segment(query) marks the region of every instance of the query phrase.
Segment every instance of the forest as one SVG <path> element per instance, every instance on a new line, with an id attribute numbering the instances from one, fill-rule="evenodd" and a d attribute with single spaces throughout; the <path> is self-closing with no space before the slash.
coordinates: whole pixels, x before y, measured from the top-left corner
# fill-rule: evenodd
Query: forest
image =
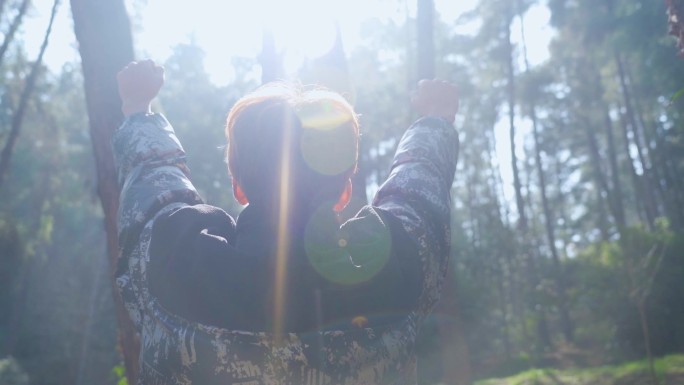
<path id="1" fill-rule="evenodd" d="M 225 164 L 223 127 L 229 107 L 241 96 L 266 82 L 281 78 L 324 85 L 345 95 L 360 115 L 362 135 L 359 170 L 353 178 L 355 201 L 344 214 L 350 216 L 369 200 L 386 177 L 398 139 L 414 118 L 407 98 L 419 79 L 437 77 L 458 84 L 461 100 L 456 122 L 461 144 L 456 177 L 452 189 L 451 264 L 441 301 L 423 326 L 419 349 L 419 384 L 464 384 L 519 373 L 533 368 L 576 369 L 646 360 L 648 374 L 642 383 L 684 383 L 660 378 L 653 362 L 660 357 L 684 353 L 684 0 L 478 0 L 476 6 L 456 19 L 443 18 L 433 0 L 386 0 L 409 10 L 401 22 L 369 18 L 363 26 L 363 43 L 349 47 L 338 27 L 334 45 L 323 56 L 307 58 L 295 73 L 286 73 L 272 34 L 265 30 L 260 55 L 231 57 L 233 80 L 220 86 L 213 81 L 205 66 L 206 51 L 192 39 L 178 41 L 164 64 L 167 80 L 155 107 L 169 118 L 184 146 L 195 185 L 207 202 L 238 214 Z M 42 30 L 26 30 L 23 25 L 38 6 L 29 0 L 0 0 L 0 385 L 113 384 L 136 383 L 137 342 L 112 281 L 117 255 L 115 217 L 118 195 L 109 139 L 121 120 L 114 76 L 128 61 L 143 58 L 136 48 L 130 2 L 143 8 L 145 1 L 101 0 L 51 0 L 44 12 L 52 16 Z M 53 70 L 43 60 L 58 9 L 69 13 L 81 58 Z M 551 35 L 548 57 L 540 63 L 531 63 L 524 21 L 531 9 L 547 8 Z M 27 35 L 38 35 L 42 44 L 36 55 L 25 48 Z"/>

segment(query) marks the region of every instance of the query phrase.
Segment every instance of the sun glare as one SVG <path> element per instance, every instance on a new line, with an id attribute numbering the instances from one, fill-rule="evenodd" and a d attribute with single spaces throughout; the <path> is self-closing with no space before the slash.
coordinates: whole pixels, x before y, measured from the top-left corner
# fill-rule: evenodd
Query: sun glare
<path id="1" fill-rule="evenodd" d="M 256 0 L 245 2 L 218 2 L 210 0 L 196 0 L 191 3 L 156 0 L 125 0 L 132 21 L 137 58 L 150 58 L 162 63 L 168 59 L 176 45 L 193 41 L 205 51 L 205 66 L 210 77 L 216 84 L 223 85 L 235 80 L 232 57 L 256 58 L 261 50 L 262 34 L 265 29 L 272 29 L 278 49 L 284 50 L 285 70 L 293 75 L 305 60 L 325 53 L 333 46 L 337 24 L 340 28 L 345 49 L 348 53 L 364 42 L 361 25 L 368 19 L 391 20 L 398 23 L 415 14 L 415 4 L 411 2 L 403 4 L 394 0 L 288 0 Z M 52 70 L 59 71 L 65 62 L 74 61 L 78 55 L 67 8 L 63 7 L 59 14 L 45 61 Z M 554 34 L 548 25 L 549 11 L 545 6 L 535 6 L 525 15 L 529 58 L 533 65 L 548 58 L 548 42 Z M 25 36 L 27 53 L 35 57 L 42 40 L 42 33 L 33 33 L 44 29 L 49 16 L 50 0 L 34 0 L 35 10 L 27 19 Z M 465 12 L 474 8 L 478 0 L 435 0 L 435 6 L 441 20 L 451 24 Z M 461 33 L 476 33 L 477 23 L 459 26 Z M 256 68 L 250 76 L 259 76 Z M 514 27 L 513 31 L 517 33 L 520 27 Z"/>
<path id="2" fill-rule="evenodd" d="M 303 0 L 293 0 L 286 2 L 277 2 L 262 0 L 265 7 L 274 9 L 263 17 L 262 21 L 264 29 L 269 29 L 273 32 L 278 49 L 284 50 L 287 56 L 316 57 L 322 55 L 332 48 L 335 38 L 335 15 L 331 13 L 332 8 L 328 1 Z"/>

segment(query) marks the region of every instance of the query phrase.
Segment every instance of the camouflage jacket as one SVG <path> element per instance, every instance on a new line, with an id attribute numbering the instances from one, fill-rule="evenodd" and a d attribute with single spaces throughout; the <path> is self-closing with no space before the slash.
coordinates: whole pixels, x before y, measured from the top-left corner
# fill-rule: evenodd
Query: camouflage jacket
<path id="1" fill-rule="evenodd" d="M 141 335 L 140 384 L 416 384 L 415 342 L 421 320 L 429 313 L 439 297 L 440 287 L 447 270 L 450 240 L 450 192 L 458 151 L 458 138 L 453 126 L 441 119 L 421 118 L 408 129 L 399 143 L 390 175 L 374 197 L 373 206 L 394 216 L 418 248 L 416 258 L 422 274 L 418 305 L 400 321 L 380 326 L 322 330 L 305 333 L 286 333 L 278 338 L 268 332 L 225 329 L 190 321 L 166 310 L 150 292 L 147 275 L 150 258 L 149 248 L 155 219 L 172 210 L 203 203 L 188 177 L 184 152 L 171 126 L 162 115 L 132 115 L 114 135 L 113 143 L 121 190 L 118 220 L 121 253 L 117 274 L 117 282 L 127 308 Z"/>

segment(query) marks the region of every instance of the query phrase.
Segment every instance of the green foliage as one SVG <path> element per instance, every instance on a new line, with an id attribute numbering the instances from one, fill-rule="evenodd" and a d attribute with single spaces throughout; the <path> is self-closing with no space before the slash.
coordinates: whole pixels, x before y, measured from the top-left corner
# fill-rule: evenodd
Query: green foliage
<path id="1" fill-rule="evenodd" d="M 6 358 L 0 359 L 0 384 L 7 385 L 29 385 L 29 377 L 25 371 L 21 367 L 17 361 L 13 357 Z"/>
<path id="2" fill-rule="evenodd" d="M 559 370 L 555 369 L 535 369 L 523 372 L 507 378 L 489 379 L 476 382 L 476 385 L 553 385 L 562 384 L 585 385 L 641 385 L 649 382 L 648 371 L 648 364 L 645 360 L 613 366 L 607 366 L 584 369 Z M 684 355 L 670 355 L 656 360 L 657 375 L 662 385 L 677 385 L 684 384 Z"/>
<path id="3" fill-rule="evenodd" d="M 684 95 L 684 88 L 682 88 L 673 94 L 673 95 L 670 99 L 670 104 L 672 104 L 676 101 L 683 95 Z"/>
<path id="4" fill-rule="evenodd" d="M 0 309 L 11 309 L 14 305 L 17 286 L 17 277 L 21 269 L 23 252 L 23 246 L 16 225 L 10 220 L 0 217 Z M 9 311 L 4 311 L 0 313 L 0 345 L 1 347 L 6 339 L 5 332 L 10 320 Z"/>
<path id="5" fill-rule="evenodd" d="M 123 364 L 118 364 L 112 368 L 111 375 L 114 379 L 116 381 L 116 385 L 128 385 L 127 376 L 126 378 L 125 372 L 125 368 Z"/>
<path id="6" fill-rule="evenodd" d="M 95 383 L 101 383 L 117 358 L 115 323 L 106 263 L 101 209 L 95 198 L 95 177 L 80 70 L 76 65 L 67 64 L 58 75 L 42 72 L 32 97 L 12 159 L 10 172 L 0 191 L 1 234 L 4 242 L 9 234 L 14 246 L 2 244 L 0 270 L 11 278 L 1 280 L 0 353 L 10 353 L 30 375 L 32 384 Z M 22 88 L 12 86 L 12 81 L 20 82 L 26 64 L 20 55 L 6 56 L 2 69 L 17 67 L 17 79 L 6 76 L 0 84 L 4 97 L 12 99 Z M 3 112 L 11 116 L 13 111 L 3 104 Z M 7 127 L 5 121 L 0 123 L 0 133 Z"/>
<path id="7" fill-rule="evenodd" d="M 579 344 L 586 347 L 593 346 L 616 359 L 628 357 L 639 357 L 643 351 L 643 337 L 635 302 L 643 299 L 647 307 L 654 347 L 658 355 L 677 351 L 682 341 L 680 326 L 684 320 L 684 313 L 677 304 L 684 291 L 681 277 L 684 272 L 684 237 L 674 234 L 667 225 L 666 221 L 659 221 L 655 231 L 649 231 L 641 227 L 631 227 L 624 230 L 624 238 L 619 241 L 599 243 L 587 248 L 570 263 L 576 276 L 577 289 L 575 293 L 578 303 L 576 313 L 579 326 Z"/>

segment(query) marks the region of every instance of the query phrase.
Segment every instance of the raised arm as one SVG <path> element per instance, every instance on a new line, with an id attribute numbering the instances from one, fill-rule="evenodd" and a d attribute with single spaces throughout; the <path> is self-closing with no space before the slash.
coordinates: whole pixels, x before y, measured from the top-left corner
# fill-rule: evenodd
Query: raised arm
<path id="1" fill-rule="evenodd" d="M 190 204 L 199 203 L 201 199 L 189 179 L 185 159 L 185 153 L 170 124 L 162 115 L 151 113 L 150 104 L 160 90 L 164 80 L 163 68 L 148 60 L 140 62 L 132 62 L 121 71 L 117 77 L 123 112 L 126 119 L 113 138 L 113 144 L 121 191 L 118 220 L 119 226 L 119 242 L 125 257 L 137 243 L 143 226 L 161 209 L 170 203 L 179 202 Z"/>
<path id="2" fill-rule="evenodd" d="M 373 204 L 397 218 L 402 224 L 411 239 L 417 243 L 422 273 L 422 287 L 419 299 L 418 311 L 424 316 L 429 312 L 438 298 L 442 282 L 447 270 L 450 247 L 450 192 L 455 170 L 458 152 L 458 135 L 453 126 L 454 116 L 458 109 L 458 98 L 455 86 L 447 82 L 435 80 L 424 80 L 419 83 L 419 87 L 412 101 L 414 107 L 422 116 L 406 131 L 397 148 L 389 178 L 380 188 L 374 199 Z"/>

